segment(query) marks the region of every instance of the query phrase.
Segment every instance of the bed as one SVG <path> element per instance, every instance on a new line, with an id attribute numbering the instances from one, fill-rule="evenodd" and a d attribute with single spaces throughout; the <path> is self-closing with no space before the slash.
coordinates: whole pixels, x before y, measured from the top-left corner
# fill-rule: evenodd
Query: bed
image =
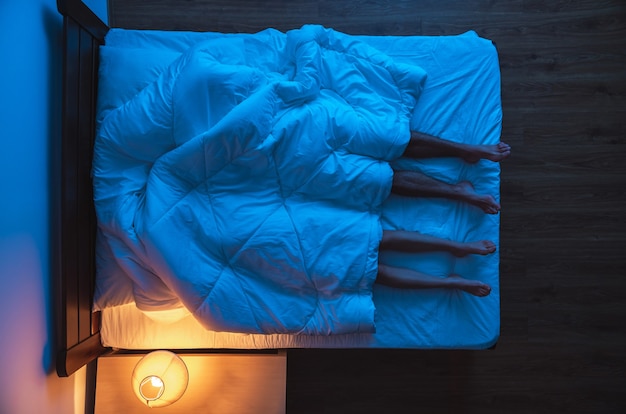
<path id="1" fill-rule="evenodd" d="M 170 195 L 154 192 L 158 202 L 150 209 L 145 200 L 127 209 L 130 213 L 108 227 L 102 223 L 119 213 L 119 204 L 128 206 L 139 185 L 123 187 L 138 176 L 109 179 L 111 160 L 101 155 L 112 147 L 96 144 L 95 197 L 100 202 L 99 231 L 93 204 L 94 194 L 89 177 L 94 144 L 104 137 L 124 136 L 114 145 L 134 148 L 138 136 L 171 135 L 172 126 L 163 127 L 162 114 L 146 113 L 147 101 L 159 103 L 157 94 L 168 88 L 163 80 L 178 67 L 178 73 L 193 72 L 198 67 L 179 63 L 211 60 L 212 69 L 218 62 L 214 85 L 243 83 L 233 79 L 252 66 L 265 74 L 277 73 L 276 56 L 288 49 L 299 53 L 301 45 L 312 43 L 326 53 L 349 50 L 350 59 L 365 59 L 367 65 L 359 70 L 366 82 L 333 85 L 344 102 L 358 84 L 365 89 L 382 70 L 399 82 L 401 92 L 388 91 L 383 105 L 367 114 L 377 121 L 367 127 L 400 130 L 402 126 L 465 143 L 497 143 L 501 132 L 500 76 L 496 47 L 473 32 L 443 37 L 414 36 L 400 37 L 351 36 L 318 26 L 307 26 L 286 34 L 270 29 L 254 34 L 234 34 L 107 29 L 81 2 L 60 2 L 59 9 L 65 16 L 67 41 L 64 116 L 64 191 L 62 247 L 61 325 L 63 330 L 59 374 L 66 374 L 108 349 L 142 350 L 156 349 L 408 348 L 417 349 L 483 349 L 493 347 L 499 335 L 499 254 L 458 258 L 443 253 L 399 254 L 377 251 L 377 237 L 383 229 L 409 230 L 461 241 L 489 239 L 499 245 L 499 216 L 488 215 L 471 206 L 445 200 L 386 196 L 390 168 L 419 170 L 444 181 L 470 180 L 478 191 L 499 197 L 499 164 L 486 161 L 471 165 L 455 159 L 412 160 L 398 157 L 404 136 L 393 136 L 371 174 L 385 177 L 376 197 L 357 214 L 335 216 L 325 210 L 326 200 L 316 204 L 308 198 L 305 204 L 314 208 L 298 215 L 293 203 L 282 201 L 295 228 L 323 227 L 321 233 L 332 233 L 328 224 L 335 220 L 342 235 L 350 228 L 370 246 L 353 260 L 353 245 L 339 245 L 320 236 L 311 236 L 315 259 L 304 259 L 329 268 L 347 260 L 365 266 L 367 277 L 359 279 L 344 300 L 297 310 L 293 297 L 266 298 L 279 294 L 275 289 L 255 296 L 266 282 L 255 282 L 246 287 L 241 301 L 257 300 L 241 314 L 241 306 L 228 307 L 228 292 L 220 299 L 220 312 L 196 311 L 195 317 L 187 309 L 202 309 L 193 293 L 183 301 L 194 306 L 181 307 L 169 289 L 140 293 L 127 274 L 138 261 L 126 243 L 111 242 L 111 234 L 123 227 L 123 234 L 136 225 L 152 229 L 169 222 L 161 236 L 152 233 L 137 244 L 157 252 L 142 258 L 151 262 L 149 276 L 139 274 L 149 280 L 156 266 L 166 273 L 186 273 L 191 265 L 168 246 L 172 232 L 190 220 L 189 211 L 225 215 L 247 224 L 230 228 L 225 218 L 218 227 L 230 235 L 271 224 L 269 234 L 278 232 L 275 214 L 259 213 L 258 223 L 249 219 L 258 193 L 244 200 L 223 198 L 226 210 L 210 210 L 163 200 L 177 191 L 174 185 L 167 186 Z M 257 93 L 261 88 L 248 84 L 259 72 L 246 73 L 245 97 L 234 104 L 220 101 L 214 108 L 238 108 L 249 101 L 258 112 L 269 111 L 266 97 L 280 95 L 281 108 L 271 114 L 274 120 L 268 132 L 251 134 L 244 127 L 235 146 L 231 140 L 211 149 L 213 166 L 224 158 L 246 170 L 253 181 L 269 173 L 255 167 L 268 162 L 267 151 L 261 157 L 249 148 L 270 147 L 272 156 L 281 151 L 277 130 L 296 130 L 301 137 L 323 118 L 341 130 L 341 115 L 324 115 L 329 105 L 310 106 L 309 89 L 294 91 L 294 85 L 271 79 L 286 88 Z M 265 127 L 249 109 L 233 119 L 234 110 L 198 130 L 187 117 L 199 107 L 195 104 L 185 109 L 174 144 L 165 142 L 158 155 L 147 155 L 145 146 L 132 155 L 133 160 L 150 158 L 149 165 L 175 151 L 178 155 L 160 166 L 159 181 L 190 181 L 198 161 L 187 147 L 200 135 L 205 158 L 207 143 L 236 126 L 253 124 L 255 132 Z M 490 284 L 493 293 L 483 299 L 450 290 L 400 290 L 374 284 L 377 260 L 441 276 L 454 272 Z M 308 246 L 302 237 L 282 243 L 268 240 L 267 232 L 256 232 L 243 238 L 251 248 L 230 256 L 230 263 L 242 256 L 262 269 L 272 258 L 259 259 L 262 243 L 277 243 L 288 252 L 286 259 L 271 263 L 277 269 L 293 256 L 290 245 Z M 280 183 L 297 174 L 290 169 L 295 155 L 315 152 L 298 148 L 284 156 L 271 158 L 271 165 L 289 170 Z M 340 199 L 360 184 L 349 180 L 348 189 L 341 187 L 332 197 Z M 125 164 L 125 171 L 138 170 L 146 188 L 145 166 Z M 272 57 L 263 58 L 258 45 L 276 45 Z M 174 222 L 163 219 L 166 211 L 184 210 Z M 182 296 L 189 295 L 184 282 L 170 282 Z M 179 83 L 177 88 L 193 94 L 195 83 Z M 151 126 L 127 124 L 144 116 Z M 184 252 L 197 251 L 199 242 L 186 245 Z M 330 251 L 343 260 L 326 260 L 324 253 Z M 284 304 L 283 310 L 266 310 L 278 302 Z M 316 214 L 330 217 L 324 228 Z M 338 163 L 327 176 L 337 176 Z M 234 174 L 222 164 L 218 171 Z M 351 102 L 351 108 L 371 105 Z M 207 282 L 211 288 L 219 284 L 217 279 Z M 191 186 L 208 180 L 206 174 Z M 183 229 L 184 239 L 195 238 Z M 212 169 L 202 165 L 202 175 Z M 297 250 L 302 257 L 311 250 Z M 310 191 L 322 187 L 316 181 Z M 92 212 L 86 218 L 77 211 Z M 345 177 L 364 175 L 346 172 Z M 250 316 L 250 307 L 260 311 Z M 237 175 L 233 182 L 246 181 Z M 387 103 L 394 108 L 386 114 Z M 265 188 L 266 180 L 256 186 Z"/>

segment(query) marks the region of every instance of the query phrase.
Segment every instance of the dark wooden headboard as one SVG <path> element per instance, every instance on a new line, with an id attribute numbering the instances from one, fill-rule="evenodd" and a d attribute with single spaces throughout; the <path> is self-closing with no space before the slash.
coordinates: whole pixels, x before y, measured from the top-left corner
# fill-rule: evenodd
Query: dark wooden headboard
<path id="1" fill-rule="evenodd" d="M 96 224 L 91 177 L 92 152 L 95 133 L 96 99 L 99 49 L 109 28 L 81 0 L 57 0 L 57 9 L 64 17 L 64 50 L 61 161 L 60 167 L 61 203 L 58 216 L 57 249 L 56 289 L 57 299 L 57 375 L 67 377 L 83 366 L 107 351 L 100 342 L 98 313 L 92 314 L 92 306 L 95 277 L 95 246 Z"/>

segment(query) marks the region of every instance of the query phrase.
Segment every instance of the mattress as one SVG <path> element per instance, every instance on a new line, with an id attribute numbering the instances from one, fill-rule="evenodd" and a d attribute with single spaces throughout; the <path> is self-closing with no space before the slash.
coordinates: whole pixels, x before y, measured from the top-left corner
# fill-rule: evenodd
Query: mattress
<path id="1" fill-rule="evenodd" d="M 491 295 L 483 298 L 448 290 L 400 290 L 374 284 L 375 332 L 333 335 L 243 334 L 207 330 L 186 312 L 141 312 L 134 304 L 130 282 L 110 259 L 105 245 L 98 248 L 98 285 L 107 287 L 96 291 L 96 310 L 102 310 L 101 338 L 105 346 L 127 349 L 260 348 L 449 348 L 479 349 L 490 347 L 498 340 L 500 322 L 499 255 L 456 257 L 443 253 L 423 253 L 411 255 L 381 252 L 381 260 L 393 265 L 411 268 L 442 277 L 453 272 L 485 282 L 492 287 Z M 429 74 L 411 118 L 412 129 L 454 141 L 477 144 L 492 144 L 499 141 L 501 129 L 500 76 L 496 49 L 490 41 L 469 32 L 456 36 L 434 37 L 381 37 L 359 36 L 355 38 L 390 56 L 394 61 L 420 66 Z M 102 121 L 108 113 L 126 102 L 152 81 L 172 62 L 192 46 L 205 40 L 223 38 L 234 39 L 265 35 L 143 31 L 111 29 L 101 50 L 98 98 L 98 122 Z M 439 199 L 412 199 L 391 195 L 383 205 L 382 228 L 416 231 L 435 236 L 462 241 L 489 239 L 499 245 L 499 216 L 487 215 L 478 209 L 456 202 Z M 491 194 L 499 200 L 499 164 L 485 161 L 470 165 L 453 158 L 414 160 L 401 158 L 393 162 L 393 168 L 422 171 L 435 178 L 449 182 L 470 180 L 478 192 Z"/>

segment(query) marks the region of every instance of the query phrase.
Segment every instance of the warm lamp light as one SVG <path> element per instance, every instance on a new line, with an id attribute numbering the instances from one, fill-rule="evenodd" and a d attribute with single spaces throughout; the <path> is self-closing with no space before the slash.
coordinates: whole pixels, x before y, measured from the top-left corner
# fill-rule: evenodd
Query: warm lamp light
<path id="1" fill-rule="evenodd" d="M 159 350 L 150 353 L 143 357 L 136 365 L 132 375 L 131 381 L 134 392 L 138 399 L 149 407 L 162 407 L 167 406 L 177 401 L 184 393 L 187 387 L 188 381 L 188 371 L 186 366 L 182 359 L 175 354 L 169 351 Z"/>

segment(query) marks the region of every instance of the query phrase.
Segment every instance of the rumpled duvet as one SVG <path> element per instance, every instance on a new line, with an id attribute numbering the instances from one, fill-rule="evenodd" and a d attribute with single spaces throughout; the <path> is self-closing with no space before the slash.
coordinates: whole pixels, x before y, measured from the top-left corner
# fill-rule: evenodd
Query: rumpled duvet
<path id="1" fill-rule="evenodd" d="M 301 29 L 262 38 L 223 38 L 201 42 L 173 62 L 159 77 L 124 104 L 108 112 L 99 126 L 94 153 L 94 191 L 100 238 L 133 283 L 134 302 L 143 310 L 187 308 L 208 330 L 248 333 L 338 334 L 375 331 L 372 286 L 377 275 L 378 247 L 382 235 L 381 206 L 390 193 L 393 174 L 389 162 L 400 157 L 409 140 L 409 120 L 427 74 L 420 68 L 394 62 L 387 56 L 345 34 L 317 26 L 305 26 Z"/>

